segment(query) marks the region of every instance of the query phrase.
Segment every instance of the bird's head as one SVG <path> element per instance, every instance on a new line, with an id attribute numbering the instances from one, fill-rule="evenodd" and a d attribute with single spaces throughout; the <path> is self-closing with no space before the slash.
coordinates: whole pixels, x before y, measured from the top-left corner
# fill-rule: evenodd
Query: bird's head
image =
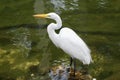
<path id="1" fill-rule="evenodd" d="M 33 15 L 33 17 L 38 18 L 44 18 L 55 19 L 56 21 L 56 18 L 60 17 L 55 13 L 51 12 L 53 13 L 43 14 L 37 14 Z"/>
<path id="2" fill-rule="evenodd" d="M 61 18 L 58 16 L 59 15 L 53 12 L 52 13 L 44 14 L 40 14 L 32 15 L 36 18 L 47 18 L 52 19 L 56 21 L 56 25 L 55 23 L 56 26 L 54 26 L 54 29 L 58 29 L 61 28 L 62 24 Z M 53 28 L 53 25 L 52 26 Z"/>

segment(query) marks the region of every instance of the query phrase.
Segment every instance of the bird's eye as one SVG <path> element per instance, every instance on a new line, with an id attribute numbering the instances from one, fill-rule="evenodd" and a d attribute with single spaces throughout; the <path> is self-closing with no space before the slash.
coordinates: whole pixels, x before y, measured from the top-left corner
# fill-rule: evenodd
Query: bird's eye
<path id="1" fill-rule="evenodd" d="M 50 16 L 52 15 L 48 15 L 48 18 L 52 17 Z"/>

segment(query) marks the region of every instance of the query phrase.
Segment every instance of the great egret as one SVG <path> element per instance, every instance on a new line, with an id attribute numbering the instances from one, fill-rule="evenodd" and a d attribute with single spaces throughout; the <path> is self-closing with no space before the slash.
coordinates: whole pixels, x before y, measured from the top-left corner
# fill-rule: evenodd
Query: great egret
<path id="1" fill-rule="evenodd" d="M 71 29 L 66 27 L 61 29 L 58 35 L 55 31 L 56 30 L 57 30 L 61 28 L 62 26 L 62 22 L 60 17 L 55 13 L 49 13 L 47 14 L 39 14 L 33 15 L 34 17 L 39 18 L 47 18 L 52 19 L 56 21 L 56 23 L 52 23 L 48 25 L 47 30 L 49 37 L 53 43 L 54 43 L 56 47 L 60 48 L 66 53 L 72 57 L 73 60 L 75 58 L 79 60 L 84 64 L 85 64 L 89 65 L 92 60 L 90 53 L 91 52 L 90 49 L 89 49 L 84 41 Z M 71 63 L 72 65 L 72 62 Z"/>

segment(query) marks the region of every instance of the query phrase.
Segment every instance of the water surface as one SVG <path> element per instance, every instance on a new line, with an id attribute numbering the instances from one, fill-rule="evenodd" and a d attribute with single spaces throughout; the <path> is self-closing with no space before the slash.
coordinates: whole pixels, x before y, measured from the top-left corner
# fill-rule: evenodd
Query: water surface
<path id="1" fill-rule="evenodd" d="M 89 71 L 92 76 L 97 78 L 97 80 L 119 80 L 120 71 L 119 67 L 120 65 L 119 60 L 120 54 L 120 26 L 119 28 L 120 22 L 119 24 L 120 18 L 120 4 L 119 6 L 120 1 L 118 0 L 115 1 L 109 0 L 57 0 L 8 0 L 2 0 L 4 1 L 0 1 L 0 79 L 3 80 L 44 80 L 49 79 L 48 72 L 49 68 L 53 66 L 59 65 L 63 63 L 67 65 L 69 64 L 69 56 L 66 54 L 61 50 L 55 47 L 49 39 L 47 33 L 46 29 L 47 25 L 51 22 L 53 22 L 53 20 L 41 19 L 35 19 L 31 16 L 36 13 L 43 13 L 54 12 L 58 13 L 61 17 L 63 22 L 63 26 L 71 28 L 87 43 L 92 52 L 92 57 L 94 61 L 94 63 L 89 66 Z M 81 64 L 81 62 L 77 61 L 78 65 L 77 63 L 78 69 Z"/>

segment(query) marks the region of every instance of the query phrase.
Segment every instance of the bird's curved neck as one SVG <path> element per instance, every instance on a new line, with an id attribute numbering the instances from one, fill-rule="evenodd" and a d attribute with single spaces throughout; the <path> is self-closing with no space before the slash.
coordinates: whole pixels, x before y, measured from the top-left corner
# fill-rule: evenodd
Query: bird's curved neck
<path id="1" fill-rule="evenodd" d="M 54 19 L 56 22 L 55 30 L 56 28 L 56 30 L 61 28 L 62 26 L 62 22 L 60 17 L 58 16 Z"/>
<path id="2" fill-rule="evenodd" d="M 47 30 L 49 37 L 56 46 L 58 47 L 58 42 L 59 36 L 58 38 L 59 34 L 56 33 L 55 30 L 60 29 L 62 26 L 62 22 L 59 16 L 54 19 L 56 22 L 57 23 L 52 23 L 48 25 Z"/>

